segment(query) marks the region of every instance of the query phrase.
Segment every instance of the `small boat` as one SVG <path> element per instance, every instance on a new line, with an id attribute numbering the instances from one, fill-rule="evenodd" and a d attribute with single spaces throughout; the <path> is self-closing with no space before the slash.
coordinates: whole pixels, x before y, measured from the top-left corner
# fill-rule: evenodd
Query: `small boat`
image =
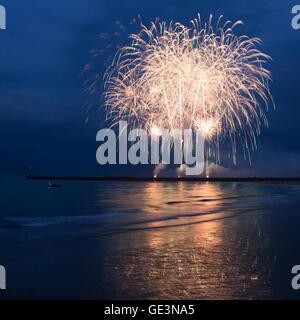
<path id="1" fill-rule="evenodd" d="M 50 181 L 48 182 L 48 186 L 49 190 L 51 188 L 59 188 L 63 186 L 61 184 L 57 184 L 53 183 Z"/>

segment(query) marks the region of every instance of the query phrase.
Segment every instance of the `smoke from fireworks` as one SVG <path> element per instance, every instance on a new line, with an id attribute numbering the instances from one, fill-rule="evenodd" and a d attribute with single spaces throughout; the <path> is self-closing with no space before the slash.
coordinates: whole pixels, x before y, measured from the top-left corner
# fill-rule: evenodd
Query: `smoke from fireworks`
<path id="1" fill-rule="evenodd" d="M 149 29 L 141 23 L 141 29 L 139 33 L 129 35 L 132 41 L 131 45 L 122 47 L 116 55 L 112 64 L 107 70 L 105 76 L 105 104 L 107 108 L 108 117 L 115 124 L 120 120 L 126 120 L 133 126 L 141 126 L 147 129 L 149 133 L 154 130 L 162 128 L 171 130 L 190 128 L 201 130 L 206 139 L 206 144 L 211 150 L 215 150 L 215 158 L 218 158 L 220 142 L 229 140 L 235 155 L 237 141 L 241 142 L 244 150 L 254 149 L 256 145 L 256 137 L 259 133 L 262 122 L 267 126 L 267 121 L 264 110 L 268 105 L 268 100 L 272 99 L 267 84 L 271 78 L 268 70 L 262 67 L 270 58 L 255 47 L 260 43 L 260 39 L 234 35 L 233 31 L 236 26 L 243 22 L 239 21 L 233 24 L 228 21 L 221 25 L 222 16 L 213 27 L 211 15 L 208 23 L 202 24 L 199 14 L 198 18 L 191 21 L 191 26 L 187 27 L 179 23 L 153 22 Z"/>

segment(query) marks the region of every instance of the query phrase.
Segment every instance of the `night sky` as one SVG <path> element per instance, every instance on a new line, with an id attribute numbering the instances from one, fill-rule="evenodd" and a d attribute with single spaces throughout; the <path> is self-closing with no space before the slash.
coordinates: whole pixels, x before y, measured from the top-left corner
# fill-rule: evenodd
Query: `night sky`
<path id="1" fill-rule="evenodd" d="M 291 26 L 292 15 L 291 10 L 298 1 L 280 0 L 212 0 L 208 1 L 142 0 L 127 1 L 115 0 L 63 0 L 59 1 L 47 0 L 0 0 L 7 10 L 7 30 L 0 30 L 0 148 L 1 152 L 0 165 L 0 173 L 25 173 L 28 165 L 32 165 L 34 174 L 65 174 L 88 175 L 146 173 L 152 172 L 153 168 L 107 167 L 102 167 L 96 163 L 95 155 L 98 144 L 95 139 L 100 119 L 93 119 L 86 123 L 85 103 L 88 97 L 83 93 L 83 80 L 80 76 L 82 69 L 91 59 L 88 51 L 95 48 L 99 49 L 105 44 L 99 35 L 103 33 L 113 34 L 116 29 L 116 21 L 121 21 L 125 27 L 130 25 L 131 20 L 141 14 L 143 22 L 147 25 L 158 16 L 162 20 L 173 20 L 188 24 L 199 12 L 206 21 L 210 12 L 215 16 L 223 14 L 225 18 L 234 21 L 242 19 L 244 24 L 237 29 L 240 33 L 261 38 L 263 43 L 260 49 L 271 56 L 274 60 L 267 65 L 272 72 L 273 82 L 269 85 L 276 104 L 275 112 L 271 107 L 268 116 L 270 128 L 263 128 L 258 140 L 258 149 L 252 156 L 252 167 L 243 162 L 232 170 L 237 174 L 290 176 L 295 175 L 300 176 L 300 144 L 299 133 L 300 123 L 299 92 L 300 62 L 300 31 L 293 30 Z"/>

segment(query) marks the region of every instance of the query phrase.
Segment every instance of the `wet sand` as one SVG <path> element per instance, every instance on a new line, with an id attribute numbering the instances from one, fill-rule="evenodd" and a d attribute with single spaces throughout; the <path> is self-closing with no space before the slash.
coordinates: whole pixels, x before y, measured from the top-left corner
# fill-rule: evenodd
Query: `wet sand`
<path id="1" fill-rule="evenodd" d="M 296 185 L 272 185 L 228 183 L 180 183 L 82 182 L 66 182 L 61 190 L 48 190 L 46 181 L 25 181 L 8 177 L 0 187 L 0 192 L 6 196 L 0 199 L 0 232 L 1 264 L 7 269 L 7 291 L 0 291 L 0 299 L 279 299 L 300 299 L 299 293 L 291 288 L 291 268 L 300 262 L 299 232 L 300 218 L 300 188 Z M 10 181 L 14 187 L 8 188 Z"/>
<path id="2" fill-rule="evenodd" d="M 284 264 L 277 262 L 286 255 L 286 251 L 273 250 L 268 242 L 269 231 L 266 223 L 263 228 L 259 221 L 254 222 L 246 216 L 236 218 L 202 223 L 191 226 L 152 229 L 145 231 L 132 231 L 111 235 L 58 243 L 49 245 L 45 244 L 32 256 L 28 255 L 23 258 L 13 259 L 7 264 L 8 276 L 8 290 L 0 298 L 25 299 L 257 299 L 284 298 L 297 298 L 296 292 L 289 288 L 289 274 L 284 275 Z M 23 251 L 21 244 L 11 248 L 15 252 Z M 262 227 L 260 233 L 256 232 L 258 224 Z"/>

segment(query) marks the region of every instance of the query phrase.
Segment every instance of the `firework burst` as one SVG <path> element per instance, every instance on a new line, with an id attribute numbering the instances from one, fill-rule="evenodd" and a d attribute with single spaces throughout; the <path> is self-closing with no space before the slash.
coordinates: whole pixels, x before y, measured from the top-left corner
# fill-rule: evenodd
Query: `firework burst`
<path id="1" fill-rule="evenodd" d="M 262 124 L 268 125 L 265 112 L 268 106 L 268 101 L 272 100 L 268 87 L 268 82 L 271 78 L 268 70 L 263 65 L 271 58 L 255 48 L 261 41 L 257 38 L 250 38 L 246 36 L 238 36 L 234 34 L 234 29 L 241 21 L 234 23 L 229 22 L 221 23 L 222 17 L 213 25 L 211 15 L 208 22 L 203 25 L 199 14 L 197 18 L 191 21 L 191 26 L 187 27 L 179 23 L 153 22 L 149 28 L 141 24 L 141 29 L 139 33 L 130 35 L 131 45 L 122 47 L 116 55 L 112 64 L 107 70 L 104 78 L 105 82 L 105 104 L 107 108 L 108 119 L 112 119 L 113 124 L 125 119 L 133 126 L 142 126 L 150 132 L 162 128 L 171 130 L 190 128 L 201 130 L 206 139 L 207 147 L 215 151 L 215 158 L 218 159 L 220 141 L 230 141 L 234 155 L 239 140 L 245 151 L 256 148 L 256 137 L 259 133 Z"/>

